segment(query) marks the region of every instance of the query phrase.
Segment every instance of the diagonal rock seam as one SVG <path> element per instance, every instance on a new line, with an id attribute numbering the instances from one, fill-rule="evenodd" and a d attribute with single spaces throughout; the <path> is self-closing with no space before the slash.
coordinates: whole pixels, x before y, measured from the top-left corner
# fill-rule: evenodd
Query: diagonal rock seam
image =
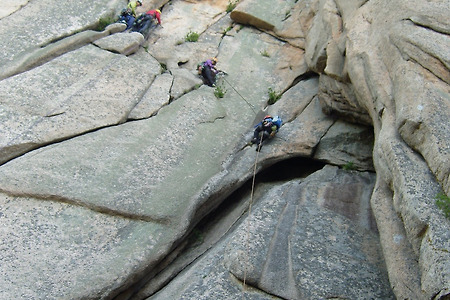
<path id="1" fill-rule="evenodd" d="M 31 193 L 13 192 L 0 188 L 0 192 L 8 196 L 18 198 L 32 198 L 38 200 L 55 202 L 62 203 L 79 207 L 85 208 L 95 212 L 113 217 L 117 217 L 132 220 L 150 222 L 164 225 L 169 226 L 171 221 L 167 218 L 156 218 L 146 215 L 140 215 L 128 213 L 124 211 L 116 210 L 110 208 L 105 206 L 89 204 L 83 201 L 68 198 L 57 195 L 43 194 Z"/>

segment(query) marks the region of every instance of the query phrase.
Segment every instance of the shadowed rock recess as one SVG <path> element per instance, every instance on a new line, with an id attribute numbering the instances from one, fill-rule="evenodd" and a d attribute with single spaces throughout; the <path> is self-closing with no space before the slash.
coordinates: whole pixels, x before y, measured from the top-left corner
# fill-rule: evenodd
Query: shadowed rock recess
<path id="1" fill-rule="evenodd" d="M 162 11 L 162 26 L 153 27 L 147 38 L 136 32 L 125 31 L 125 24 L 111 23 L 104 30 L 99 23 L 116 18 L 128 1 L 76 1 L 34 0 L 1 3 L 0 16 L 0 299 L 83 299 L 150 300 L 197 299 L 450 299 L 450 220 L 435 202 L 438 195 L 447 200 L 450 193 L 450 1 L 394 0 L 144 0 L 138 14 L 157 8 Z M 279 115 L 284 121 L 280 131 L 258 152 L 248 144 L 255 126 L 265 114 Z M 218 58 L 217 67 L 227 73 L 217 79 L 217 89 L 206 86 L 195 70 L 198 63 L 214 56 Z M 199 35 L 197 42 L 188 42 L 185 37 L 192 32 Z M 276 102 L 269 101 L 270 96 L 279 96 Z"/>

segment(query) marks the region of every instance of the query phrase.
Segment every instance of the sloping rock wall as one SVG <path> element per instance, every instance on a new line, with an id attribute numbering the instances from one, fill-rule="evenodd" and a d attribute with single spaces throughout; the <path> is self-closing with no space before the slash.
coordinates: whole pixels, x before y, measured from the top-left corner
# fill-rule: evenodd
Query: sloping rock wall
<path id="1" fill-rule="evenodd" d="M 0 19 L 0 184 L 0 236 L 4 244 L 0 249 L 0 299 L 226 299 L 242 297 L 249 299 L 314 299 L 318 298 L 385 299 L 444 299 L 450 294 L 450 224 L 433 202 L 439 191 L 449 195 L 449 47 L 448 1 L 401 0 L 396 2 L 327 0 L 145 1 L 137 13 L 156 8 L 162 9 L 162 25 L 153 29 L 147 41 L 138 33 L 123 32 L 124 24 L 112 24 L 102 31 L 95 31 L 101 17 L 116 16 L 127 1 L 95 1 L 59 2 L 52 0 L 34 0 L 9 8 Z M 260 152 L 248 145 L 255 124 L 266 114 L 280 115 L 285 122 L 275 138 L 266 143 Z M 227 72 L 216 81 L 224 93 L 223 99 L 214 96 L 215 89 L 203 85 L 195 70 L 198 63 L 214 55 L 219 58 L 218 68 Z M 269 90 L 279 94 L 280 100 L 268 106 Z M 200 33 L 198 42 L 186 42 L 187 33 Z M 238 5 L 228 14 L 227 8 L 234 3 Z"/>
<path id="2" fill-rule="evenodd" d="M 398 298 L 415 298 L 423 292 L 426 299 L 438 294 L 447 294 L 448 288 L 441 292 L 441 287 L 449 285 L 449 272 L 427 267 L 439 261 L 448 261 L 447 243 L 439 238 L 432 240 L 433 231 L 443 233 L 447 241 L 449 236 L 448 221 L 441 220 L 434 209 L 435 196 L 441 191 L 449 193 L 448 177 L 450 173 L 449 116 L 448 58 L 450 41 L 448 35 L 449 22 L 444 15 L 448 12 L 449 2 L 437 2 L 403 1 L 386 4 L 379 1 L 353 2 L 360 8 L 351 7 L 343 1 L 318 1 L 318 13 L 313 20 L 309 36 L 315 40 L 307 41 L 306 54 L 308 66 L 322 74 L 320 97 L 327 113 L 349 116 L 349 108 L 355 107 L 358 113 L 363 108 L 368 114 L 374 126 L 375 137 L 374 160 L 380 190 L 389 189 L 390 193 L 374 194 L 374 203 L 380 203 L 383 196 L 398 216 L 388 220 L 380 214 L 378 225 L 384 240 L 384 249 L 396 248 L 396 237 L 406 238 L 410 244 L 404 248 L 404 263 L 400 258 L 397 263 L 409 265 L 404 271 L 398 271 L 398 266 L 387 264 Z M 350 93 L 336 92 L 336 86 L 347 86 L 347 81 L 351 81 Z M 420 269 L 420 284 L 416 278 L 411 280 L 409 269 Z M 349 120 L 366 124 L 368 117 L 360 117 L 353 113 Z M 411 282 L 416 282 L 417 286 L 411 295 Z M 337 80 L 331 86 L 329 77 Z M 336 60 L 338 69 L 343 71 L 335 72 Z M 323 26 L 334 22 L 335 26 Z M 393 235 L 392 228 L 399 229 Z M 419 265 L 413 265 L 415 260 L 419 261 Z M 335 16 L 331 19 L 330 12 Z"/>

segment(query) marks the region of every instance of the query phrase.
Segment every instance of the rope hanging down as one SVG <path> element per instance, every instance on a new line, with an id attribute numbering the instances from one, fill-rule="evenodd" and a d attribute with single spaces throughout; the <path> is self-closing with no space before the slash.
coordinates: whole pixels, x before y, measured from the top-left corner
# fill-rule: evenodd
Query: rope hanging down
<path id="1" fill-rule="evenodd" d="M 242 299 L 244 299 L 245 293 L 246 282 L 248 261 L 249 246 L 250 232 L 249 226 L 251 214 L 252 212 L 252 207 L 254 194 L 254 190 L 258 158 L 260 151 L 257 151 L 256 157 L 255 159 L 253 175 L 252 181 L 251 194 L 249 206 L 249 210 L 247 220 L 247 230 L 246 245 L 245 260 L 244 273 L 243 280 L 243 284 Z M 263 134 L 261 134 L 260 140 L 258 145 L 256 146 L 259 147 L 263 140 Z"/>

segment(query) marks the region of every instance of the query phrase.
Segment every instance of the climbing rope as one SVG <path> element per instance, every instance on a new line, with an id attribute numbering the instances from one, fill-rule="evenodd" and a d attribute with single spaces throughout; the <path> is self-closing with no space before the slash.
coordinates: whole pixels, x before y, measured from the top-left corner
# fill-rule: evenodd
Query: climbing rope
<path id="1" fill-rule="evenodd" d="M 249 247 L 250 231 L 249 227 L 250 219 L 252 211 L 252 207 L 254 194 L 254 190 L 257 166 L 259 154 L 260 151 L 257 151 L 257 154 L 255 158 L 254 168 L 252 181 L 251 194 L 249 205 L 249 208 L 247 220 L 247 228 L 246 247 L 244 272 L 243 281 L 242 299 L 244 299 L 245 295 L 246 280 L 247 274 L 248 259 L 249 251 Z M 263 134 L 261 134 L 260 140 L 258 145 L 256 146 L 258 147 L 260 146 L 263 140 Z"/>
<path id="2" fill-rule="evenodd" d="M 222 76 L 223 80 L 240 96 L 247 104 L 252 110 L 256 116 L 257 112 L 254 109 L 252 105 L 235 89 L 229 82 L 225 77 L 226 76 Z M 221 72 L 225 75 L 226 75 L 228 74 L 222 71 L 219 72 Z"/>

